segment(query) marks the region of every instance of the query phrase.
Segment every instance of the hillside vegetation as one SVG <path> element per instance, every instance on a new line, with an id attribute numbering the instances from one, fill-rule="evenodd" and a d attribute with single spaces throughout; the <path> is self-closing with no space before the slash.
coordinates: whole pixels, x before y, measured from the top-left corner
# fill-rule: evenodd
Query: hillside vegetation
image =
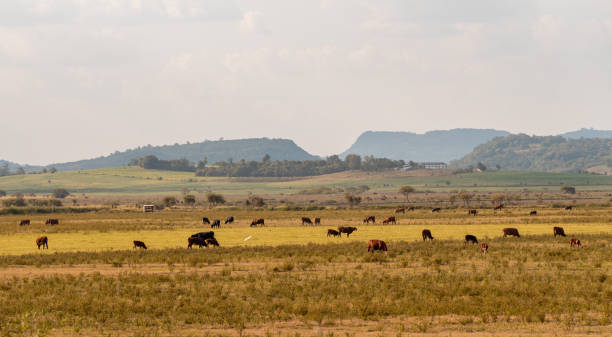
<path id="1" fill-rule="evenodd" d="M 488 167 L 494 167 L 498 165 L 505 170 L 522 170 L 556 172 L 575 172 L 584 171 L 592 167 L 604 165 L 612 167 L 612 139 L 594 138 L 567 139 L 561 136 L 549 136 L 543 137 L 521 134 L 504 137 L 498 137 L 484 144 L 477 146 L 473 152 L 456 161 L 451 162 L 451 166 L 456 168 L 474 166 L 481 162 Z"/>
<path id="2" fill-rule="evenodd" d="M 154 146 L 149 145 L 111 154 L 107 156 L 73 162 L 48 165 L 61 171 L 68 170 L 77 170 L 107 168 L 126 166 L 131 160 L 151 155 L 163 160 L 175 160 L 184 158 L 191 162 L 197 162 L 206 159 L 209 163 L 213 163 L 230 159 L 237 160 L 259 160 L 267 154 L 274 160 L 315 160 L 320 158 L 310 154 L 295 144 L 292 140 L 284 139 L 256 138 L 252 139 L 207 141 L 194 143 Z"/>

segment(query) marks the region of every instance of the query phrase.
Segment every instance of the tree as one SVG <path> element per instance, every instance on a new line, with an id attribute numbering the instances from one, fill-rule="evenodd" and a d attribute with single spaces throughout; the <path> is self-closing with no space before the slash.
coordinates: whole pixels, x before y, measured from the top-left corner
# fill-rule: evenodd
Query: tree
<path id="1" fill-rule="evenodd" d="M 262 163 L 269 163 L 271 160 L 271 158 L 269 154 L 265 154 L 263 158 L 262 159 Z"/>
<path id="2" fill-rule="evenodd" d="M 506 199 L 506 195 L 502 193 L 496 193 L 491 196 L 491 203 L 495 205 L 499 204 L 505 201 Z"/>
<path id="3" fill-rule="evenodd" d="M 194 195 L 190 194 L 186 194 L 183 199 L 185 204 L 190 206 L 194 205 L 196 201 L 196 197 Z"/>
<path id="4" fill-rule="evenodd" d="M 256 196 L 252 196 L 248 198 L 245 203 L 247 207 L 264 207 L 265 205 L 265 201 L 262 197 Z"/>
<path id="5" fill-rule="evenodd" d="M 16 171 L 17 176 L 18 175 L 22 175 L 25 174 L 25 171 L 22 167 L 18 167 Z"/>
<path id="6" fill-rule="evenodd" d="M 466 191 L 460 191 L 458 194 L 458 196 L 464 203 L 466 207 L 469 207 L 469 203 L 473 198 L 474 196 L 475 195 Z"/>
<path id="7" fill-rule="evenodd" d="M 52 194 L 54 198 L 62 199 L 66 197 L 70 194 L 66 189 L 61 188 L 57 188 L 52 191 Z"/>
<path id="8" fill-rule="evenodd" d="M 487 169 L 487 167 L 481 162 L 480 161 L 477 165 L 477 168 L 482 171 L 486 171 Z"/>
<path id="9" fill-rule="evenodd" d="M 561 185 L 561 189 L 564 193 L 571 194 L 575 194 L 576 192 L 576 191 L 575 187 L 564 185 L 562 187 Z"/>
<path id="10" fill-rule="evenodd" d="M 0 197 L 6 196 L 7 194 L 7 192 L 3 190 L 0 190 Z"/>
<path id="11" fill-rule="evenodd" d="M 209 204 L 211 204 L 213 207 L 219 204 L 225 204 L 226 202 L 225 197 L 224 199 L 223 195 L 211 192 L 206 195 L 206 198 Z"/>
<path id="12" fill-rule="evenodd" d="M 361 169 L 361 156 L 354 154 L 350 154 L 346 156 L 345 161 L 346 164 L 349 170 L 357 170 Z"/>
<path id="13" fill-rule="evenodd" d="M 455 205 L 453 204 L 455 203 L 457 199 L 457 195 L 456 194 L 452 194 L 450 195 L 449 196 L 449 203 L 450 201 L 451 205 Z"/>
<path id="14" fill-rule="evenodd" d="M 57 169 L 55 167 L 51 167 L 49 171 L 51 174 L 52 172 L 52 174 L 57 172 Z"/>
<path id="15" fill-rule="evenodd" d="M 353 207 L 361 203 L 362 199 L 360 196 L 357 196 L 349 193 L 345 193 L 345 198 L 350 207 Z"/>
<path id="16" fill-rule="evenodd" d="M 416 191 L 414 187 L 407 185 L 400 187 L 399 192 L 401 194 L 406 198 L 406 202 L 408 202 L 408 199 L 410 194 L 415 192 Z"/>
<path id="17" fill-rule="evenodd" d="M 178 202 L 178 200 L 173 196 L 167 196 L 163 198 L 162 201 L 164 205 L 164 206 L 169 207 L 176 205 Z"/>

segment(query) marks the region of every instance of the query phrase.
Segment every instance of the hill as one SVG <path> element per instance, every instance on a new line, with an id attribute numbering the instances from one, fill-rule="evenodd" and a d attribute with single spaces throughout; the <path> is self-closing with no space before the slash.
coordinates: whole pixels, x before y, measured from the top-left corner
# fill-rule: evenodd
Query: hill
<path id="1" fill-rule="evenodd" d="M 565 133 L 560 135 L 566 138 L 574 139 L 585 138 L 612 138 L 612 131 L 608 130 L 599 130 L 582 128 L 582 129 L 575 131 Z"/>
<path id="2" fill-rule="evenodd" d="M 430 161 L 441 161 L 445 162 L 462 157 L 472 151 L 476 146 L 499 136 L 507 136 L 509 132 L 490 129 L 454 129 L 446 130 L 431 131 L 421 134 L 404 132 L 368 131 L 360 135 L 356 141 L 348 150 L 341 154 L 341 158 L 351 154 L 357 154 L 362 156 L 371 155 L 390 159 L 421 162 Z"/>
<path id="3" fill-rule="evenodd" d="M 65 163 L 59 163 L 48 165 L 48 167 L 55 167 L 58 171 L 109 168 L 126 166 L 130 160 L 152 155 L 162 160 L 171 160 L 184 158 L 192 162 L 196 162 L 206 158 L 209 164 L 231 159 L 236 160 L 260 160 L 267 154 L 274 160 L 315 160 L 319 158 L 310 154 L 295 144 L 292 140 L 284 139 L 257 138 L 253 139 L 206 141 L 199 143 L 193 143 L 157 146 L 145 146 L 120 152 L 118 151 L 110 155 L 96 158 Z"/>
<path id="4" fill-rule="evenodd" d="M 456 168 L 475 166 L 480 162 L 489 167 L 501 166 L 503 170 L 522 170 L 556 172 L 577 172 L 604 165 L 608 167 L 612 167 L 612 139 L 596 138 L 589 138 L 569 139 L 562 136 L 530 136 L 522 134 L 498 137 L 488 142 L 478 146 L 469 154 L 458 160 L 452 161 L 450 166 Z"/>

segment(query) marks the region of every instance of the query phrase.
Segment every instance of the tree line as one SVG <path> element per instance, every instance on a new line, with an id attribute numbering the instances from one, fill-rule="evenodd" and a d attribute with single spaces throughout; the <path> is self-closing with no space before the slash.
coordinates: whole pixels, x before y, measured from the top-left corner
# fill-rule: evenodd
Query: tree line
<path id="1" fill-rule="evenodd" d="M 323 160 L 315 160 L 295 161 L 291 160 L 271 161 L 269 155 L 265 155 L 260 161 L 248 161 L 244 160 L 236 161 L 230 159 L 212 164 L 208 164 L 206 159 L 194 164 L 184 158 L 176 160 L 161 160 L 153 155 L 131 160 L 128 165 L 151 169 L 192 172 L 197 176 L 219 176 L 242 177 L 289 177 L 322 175 L 350 170 L 379 171 L 397 168 L 405 165 L 404 160 L 394 160 L 369 156 L 362 157 L 358 155 L 350 154 L 343 160 L 337 155 L 330 156 Z"/>

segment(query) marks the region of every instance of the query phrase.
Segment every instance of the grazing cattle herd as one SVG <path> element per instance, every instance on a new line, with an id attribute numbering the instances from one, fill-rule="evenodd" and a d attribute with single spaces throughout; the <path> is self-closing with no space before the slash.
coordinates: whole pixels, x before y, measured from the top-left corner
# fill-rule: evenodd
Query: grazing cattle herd
<path id="1" fill-rule="evenodd" d="M 199 247 L 220 246 L 214 235 L 213 231 L 202 232 L 191 235 L 187 240 L 188 244 L 187 248 L 192 248 L 193 244 Z M 341 237 L 344 232 L 348 238 L 353 232 L 357 231 L 357 227 L 344 226 L 340 226 L 336 229 L 327 229 L 327 237 Z M 373 239 L 368 241 L 368 252 L 373 252 L 377 250 L 387 253 L 388 249 L 387 245 L 384 241 Z M 519 238 L 521 237 L 517 228 L 508 227 L 502 229 L 503 237 L 512 236 Z M 48 240 L 47 236 L 42 236 L 36 239 L 37 248 L 48 249 Z M 213 220 L 212 225 L 208 217 L 202 217 L 202 224 L 210 224 L 211 228 L 220 228 L 220 219 Z M 464 244 L 479 244 L 477 237 L 471 234 L 466 234 L 464 238 Z M 433 241 L 434 237 L 429 229 L 422 229 L 422 241 Z M 552 229 L 554 237 L 561 236 L 566 237 L 565 230 L 561 227 L 556 226 Z M 250 227 L 264 226 L 266 221 L 262 218 L 258 218 L 251 221 Z M 146 250 L 147 246 L 143 241 L 133 240 L 133 249 L 140 248 Z M 389 216 L 383 220 L 382 224 L 397 224 L 396 216 Z M 570 247 L 582 247 L 580 239 L 575 238 L 571 238 L 570 243 Z M 363 224 L 375 223 L 375 216 L 368 215 L 363 220 Z M 405 213 L 406 210 L 413 211 L 414 207 L 404 207 L 395 209 L 395 213 Z M 488 253 L 489 245 L 485 242 L 481 242 L 480 247 L 483 254 Z M 59 219 L 46 219 L 45 225 L 59 225 Z M 308 224 L 313 226 L 313 221 L 308 217 L 302 217 L 301 220 L 302 225 Z M 224 224 L 233 224 L 235 220 L 234 215 L 225 219 Z M 19 226 L 26 226 L 31 224 L 30 219 L 24 219 L 20 221 Z M 469 209 L 466 214 L 476 216 L 479 212 L 475 209 Z M 314 225 L 321 225 L 321 219 L 319 216 L 314 219 Z M 492 209 L 495 211 L 503 208 L 504 204 L 498 204 Z M 432 208 L 432 213 L 441 212 L 441 208 Z M 528 215 L 537 215 L 537 210 L 532 210 Z M 572 206 L 567 206 L 564 210 L 572 210 Z"/>

